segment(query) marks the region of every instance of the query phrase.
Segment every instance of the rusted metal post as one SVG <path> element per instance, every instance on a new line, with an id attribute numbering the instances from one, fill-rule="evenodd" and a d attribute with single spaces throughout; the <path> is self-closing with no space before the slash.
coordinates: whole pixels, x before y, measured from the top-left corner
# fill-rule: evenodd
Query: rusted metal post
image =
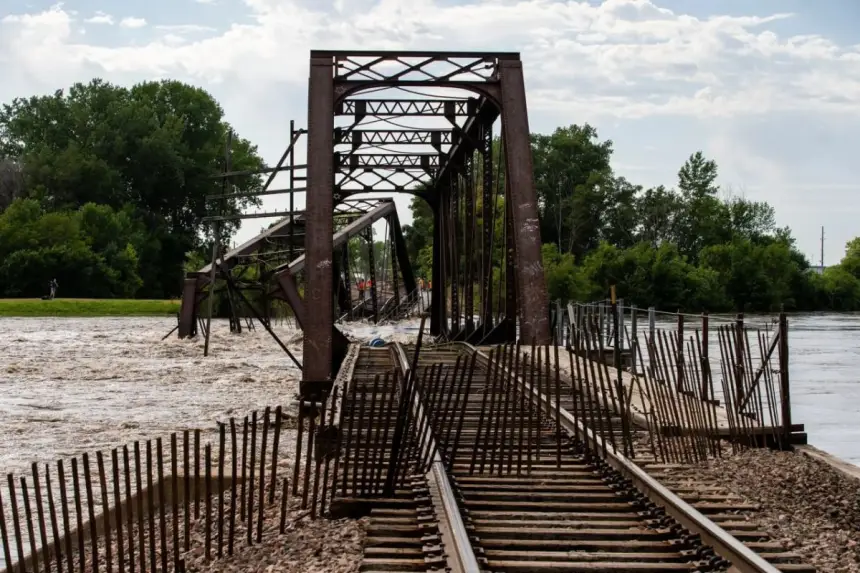
<path id="1" fill-rule="evenodd" d="M 548 297 L 541 257 L 540 229 L 538 222 L 537 195 L 534 183 L 530 136 L 522 63 L 519 59 L 499 59 L 499 69 L 502 108 L 501 112 L 505 141 L 506 178 L 510 183 L 510 196 L 512 200 L 513 231 L 517 260 L 517 294 L 520 311 L 521 327 L 520 338 L 526 340 L 535 339 L 539 345 L 551 342 L 547 315 Z"/>
<path id="2" fill-rule="evenodd" d="M 371 284 L 370 291 L 373 321 L 375 325 L 379 320 L 379 311 L 378 290 L 376 270 L 375 249 L 372 226 L 367 228 L 366 233 L 366 238 L 368 246 L 368 275 Z"/>
<path id="3" fill-rule="evenodd" d="M 790 444 L 791 427 L 792 423 L 791 416 L 789 362 L 788 323 L 786 314 L 783 311 L 779 316 L 779 362 L 780 378 L 781 400 L 781 410 L 783 437 L 783 443 Z"/>
<path id="4" fill-rule="evenodd" d="M 216 263 L 219 255 L 221 238 L 221 221 L 214 221 L 212 256 L 210 267 L 209 289 L 204 348 L 204 357 L 208 356 L 211 331 L 211 323 L 213 311 L 217 267 Z M 227 134 L 225 149 L 224 169 L 225 173 L 230 171 L 230 167 L 232 136 L 232 129 Z M 222 192 L 227 193 L 228 179 L 225 177 L 222 181 Z"/>
<path id="5" fill-rule="evenodd" d="M 741 415 L 742 404 L 744 403 L 744 377 L 744 350 L 745 346 L 744 341 L 745 332 L 744 327 L 744 314 L 738 312 L 735 323 L 735 358 L 736 396 L 737 414 Z"/>
<path id="6" fill-rule="evenodd" d="M 557 345 L 563 344 L 564 332 L 564 323 L 563 318 L 561 301 L 557 299 L 555 303 L 556 319 L 556 335 L 555 340 Z"/>
<path id="7" fill-rule="evenodd" d="M 709 393 L 710 383 L 709 342 L 709 316 L 708 312 L 702 312 L 702 324 L 701 357 L 701 393 L 702 399 L 706 401 L 715 398 Z"/>
<path id="8" fill-rule="evenodd" d="M 306 273 L 306 285 L 305 300 L 307 308 L 315 309 L 305 318 L 303 347 L 304 357 L 303 381 L 330 380 L 333 360 L 332 346 L 333 304 L 332 281 L 333 225 L 332 221 L 334 177 L 332 156 L 334 120 L 334 103 L 333 57 L 312 53 L 310 61 L 307 164 L 306 216 L 307 220 L 305 241 Z"/>
<path id="9" fill-rule="evenodd" d="M 290 133 L 289 170 L 289 187 L 292 191 L 295 187 L 295 145 L 296 141 L 295 136 L 296 133 L 294 120 L 290 120 Z M 289 193 L 289 200 L 290 221 L 289 230 L 289 241 L 288 245 L 289 261 L 293 261 L 295 257 L 294 255 L 295 235 L 295 221 L 294 217 L 295 205 L 294 206 L 295 193 Z"/>
<path id="10" fill-rule="evenodd" d="M 632 357 L 631 362 L 632 374 L 637 377 L 638 374 L 637 360 L 638 340 L 638 322 L 637 315 L 638 311 L 636 305 L 631 305 L 631 319 L 630 342 L 630 348 Z"/>
<path id="11" fill-rule="evenodd" d="M 649 345 L 655 342 L 656 326 L 656 311 L 653 306 L 648 308 L 648 320 L 649 336 L 648 341 Z M 655 362 L 651 356 L 649 356 L 649 370 L 651 379 L 655 376 Z"/>
<path id="12" fill-rule="evenodd" d="M 688 390 L 685 383 L 684 356 L 684 316 L 679 312 L 677 316 L 677 333 L 676 337 L 677 342 L 676 353 L 676 382 L 678 392 L 687 392 Z"/>

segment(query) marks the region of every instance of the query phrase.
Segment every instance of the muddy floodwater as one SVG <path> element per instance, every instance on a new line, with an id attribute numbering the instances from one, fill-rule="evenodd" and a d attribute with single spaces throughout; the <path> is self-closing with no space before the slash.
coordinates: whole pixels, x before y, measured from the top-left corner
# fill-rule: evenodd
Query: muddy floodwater
<path id="1" fill-rule="evenodd" d="M 856 465 L 860 465 L 860 313 L 844 314 L 814 314 L 800 315 L 790 318 L 790 364 L 793 422 L 805 424 L 810 443 Z"/>
<path id="2" fill-rule="evenodd" d="M 173 335 L 162 342 L 161 338 L 176 324 L 173 318 L 22 319 L 0 318 L 0 434 L 0 471 L 24 472 L 33 461 L 48 462 L 86 452 L 103 451 L 140 439 L 164 437 L 175 431 L 193 428 L 215 431 L 215 422 L 269 406 L 290 404 L 296 391 L 300 371 L 263 329 L 232 336 L 225 321 L 214 322 L 210 357 L 203 358 L 203 339 L 179 340 Z M 860 314 L 792 316 L 790 330 L 792 399 L 795 423 L 805 423 L 812 444 L 860 465 Z M 389 326 L 351 326 L 347 332 L 354 338 L 406 339 L 417 330 L 414 323 Z M 301 361 L 301 333 L 283 324 L 275 329 L 292 353 Z"/>
<path id="3" fill-rule="evenodd" d="M 215 421 L 245 415 L 254 409 L 289 403 L 297 388 L 298 368 L 263 330 L 232 337 L 225 321 L 214 323 L 209 358 L 203 358 L 203 340 L 179 340 L 174 336 L 160 340 L 175 324 L 175 319 L 125 318 L 103 318 L 95 319 L 0 319 L 0 393 L 0 467 L 4 471 L 24 471 L 32 461 L 46 462 L 83 453 L 109 449 L 138 439 L 166 437 L 170 432 L 193 428 L 215 431 Z M 277 331 L 295 355 L 301 359 L 301 334 L 284 326 Z"/>

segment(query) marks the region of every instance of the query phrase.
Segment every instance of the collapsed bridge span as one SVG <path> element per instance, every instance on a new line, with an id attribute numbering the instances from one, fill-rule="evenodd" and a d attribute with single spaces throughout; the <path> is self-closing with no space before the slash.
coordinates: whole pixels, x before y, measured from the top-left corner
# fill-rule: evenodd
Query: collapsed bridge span
<path id="1" fill-rule="evenodd" d="M 270 317 L 265 308 L 256 308 L 277 300 L 285 302 L 292 311 L 300 328 L 305 324 L 307 315 L 304 301 L 297 279 L 304 272 L 306 265 L 304 242 L 306 219 L 303 211 L 282 219 L 250 240 L 226 252 L 214 265 L 216 272 L 212 274 L 213 264 L 209 263 L 197 271 L 188 273 L 184 282 L 179 324 L 179 338 L 194 336 L 197 332 L 204 301 L 219 289 L 213 287 L 212 276 L 225 281 L 227 294 L 241 297 L 256 316 L 265 321 Z M 392 263 L 398 268 L 404 287 L 408 293 L 415 289 L 415 280 L 405 255 L 402 233 L 393 199 L 347 200 L 339 205 L 334 215 L 336 228 L 332 238 L 332 248 L 343 256 L 335 257 L 337 269 L 332 276 L 340 310 L 348 310 L 353 306 L 349 276 L 347 247 L 350 239 L 366 235 L 374 223 L 385 220 L 391 230 L 393 249 Z M 257 279 L 252 287 L 261 292 L 256 305 L 242 294 L 250 286 L 235 279 L 236 271 L 250 264 L 257 267 Z M 346 350 L 347 339 L 333 324 L 332 338 L 338 349 L 338 361 Z M 283 254 L 289 245 L 297 256 L 284 262 Z"/>

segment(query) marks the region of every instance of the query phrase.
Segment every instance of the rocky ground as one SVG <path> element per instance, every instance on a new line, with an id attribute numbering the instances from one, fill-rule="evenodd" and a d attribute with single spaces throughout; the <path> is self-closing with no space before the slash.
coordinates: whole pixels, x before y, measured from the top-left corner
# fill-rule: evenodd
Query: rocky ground
<path id="1" fill-rule="evenodd" d="M 184 562 L 186 572 L 222 572 L 349 573 L 358 572 L 361 560 L 366 520 L 345 520 L 311 519 L 309 510 L 301 508 L 301 497 L 289 497 L 284 533 L 280 533 L 281 519 L 281 491 L 277 491 L 273 504 L 265 504 L 260 542 L 257 542 L 258 504 L 254 509 L 252 521 L 254 525 L 252 543 L 247 543 L 247 520 L 237 514 L 233 539 L 233 554 L 228 556 L 230 495 L 225 495 L 224 508 L 224 523 L 221 539 L 222 556 L 218 557 L 218 525 L 217 495 L 212 498 L 209 527 L 209 556 L 206 551 L 206 518 L 205 503 L 201 502 L 199 519 L 191 519 L 189 551 L 180 550 L 178 557 Z M 129 531 L 131 536 L 135 561 L 140 570 L 161 570 L 160 515 L 154 515 L 154 544 L 151 548 L 146 519 L 143 525 L 144 538 L 143 553 L 139 542 L 140 533 L 136 522 L 130 530 L 124 526 L 123 553 L 128 571 L 130 558 L 129 545 Z M 168 570 L 173 570 L 174 558 L 172 514 L 168 511 L 164 515 Z M 185 535 L 183 511 L 180 506 L 177 522 L 178 539 L 182 550 Z M 116 530 L 112 534 L 111 552 L 113 568 L 118 569 L 119 559 Z M 106 548 L 103 535 L 98 546 L 99 570 L 106 570 Z M 91 546 L 88 540 L 85 545 L 84 570 L 93 570 Z M 76 550 L 73 555 L 74 568 L 78 567 L 80 555 Z M 291 474 L 291 466 L 283 465 L 281 474 Z M 151 567 L 151 558 L 155 558 L 156 568 Z"/>
<path id="2" fill-rule="evenodd" d="M 346 519 L 342 520 L 312 519 L 299 509 L 297 502 L 290 512 L 285 533 L 279 534 L 279 507 L 277 503 L 266 511 L 262 543 L 248 546 L 243 536 L 237 544 L 238 550 L 233 555 L 206 562 L 203 550 L 202 535 L 199 530 L 194 531 L 197 547 L 184 556 L 188 572 L 235 572 L 334 573 L 351 573 L 359 571 L 361 561 L 366 521 Z"/>
<path id="3" fill-rule="evenodd" d="M 845 475 L 823 462 L 798 453 L 761 450 L 750 450 L 739 454 L 712 461 L 698 469 L 728 487 L 732 492 L 762 506 L 754 518 L 762 524 L 774 538 L 783 542 L 786 547 L 802 555 L 806 562 L 817 567 L 821 573 L 860 573 L 860 481 Z"/>

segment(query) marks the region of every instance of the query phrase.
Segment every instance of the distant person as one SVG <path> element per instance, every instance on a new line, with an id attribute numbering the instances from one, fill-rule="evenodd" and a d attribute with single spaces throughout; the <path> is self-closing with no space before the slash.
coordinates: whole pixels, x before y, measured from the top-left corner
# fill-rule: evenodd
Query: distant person
<path id="1" fill-rule="evenodd" d="M 50 289 L 50 299 L 52 300 L 55 298 L 57 289 L 58 287 L 58 283 L 55 278 L 50 281 L 49 285 Z"/>
<path id="2" fill-rule="evenodd" d="M 418 286 L 419 292 L 423 291 L 424 289 L 424 282 L 423 278 L 419 278 L 418 281 Z"/>
<path id="3" fill-rule="evenodd" d="M 359 281 L 358 286 L 360 300 L 364 300 L 365 296 L 365 292 L 366 284 L 364 280 L 363 279 Z"/>

